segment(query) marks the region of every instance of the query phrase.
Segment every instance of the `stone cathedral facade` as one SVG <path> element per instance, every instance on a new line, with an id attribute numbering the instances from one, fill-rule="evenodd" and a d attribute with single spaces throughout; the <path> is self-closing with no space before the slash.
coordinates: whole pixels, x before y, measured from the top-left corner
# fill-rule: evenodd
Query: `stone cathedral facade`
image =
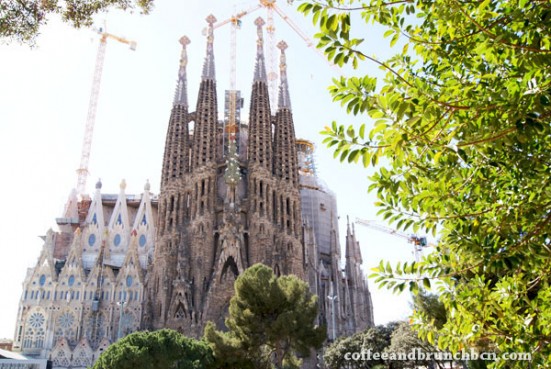
<path id="1" fill-rule="evenodd" d="M 153 195 L 147 182 L 141 195 L 127 195 L 124 180 L 117 195 L 101 194 L 102 183 L 98 181 L 94 195 L 80 198 L 73 192 L 69 198 L 63 216 L 56 219 L 59 231 L 48 230 L 40 258 L 24 280 L 13 347 L 26 355 L 50 359 L 55 368 L 84 368 L 92 364 L 107 346 L 126 334 L 143 329 L 173 328 L 191 336 L 200 336 L 206 321 L 212 321 L 222 328 L 236 277 L 252 264 L 261 262 L 271 267 L 277 275 L 294 274 L 307 281 L 320 299 L 319 324 L 327 324 L 329 338 L 356 332 L 373 325 L 373 311 L 367 282 L 361 269 L 361 252 L 352 227 L 348 224 L 343 257 L 339 240 L 336 197 L 316 174 L 313 162 L 313 146 L 309 141 L 296 139 L 286 70 L 285 43 L 280 42 L 280 85 L 276 112 L 271 111 L 263 50 L 262 19 L 257 19 L 257 51 L 247 124 L 240 120 L 241 100 L 239 91 L 226 91 L 225 120 L 219 120 L 213 45 L 213 16 L 208 21 L 207 48 L 195 110 L 188 106 L 186 37 L 181 38 L 182 49 L 176 93 L 168 125 L 162 168 L 160 195 Z"/>

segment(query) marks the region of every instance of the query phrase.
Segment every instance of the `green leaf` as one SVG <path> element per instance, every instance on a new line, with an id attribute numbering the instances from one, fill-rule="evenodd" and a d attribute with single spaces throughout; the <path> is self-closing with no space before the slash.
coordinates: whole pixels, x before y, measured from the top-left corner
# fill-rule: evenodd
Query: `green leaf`
<path id="1" fill-rule="evenodd" d="M 390 29 L 385 32 L 383 37 L 386 38 L 391 35 L 395 33 L 396 32 L 392 29 Z"/>
<path id="2" fill-rule="evenodd" d="M 359 133 L 359 137 L 362 139 L 364 139 L 365 129 L 365 124 L 362 124 L 360 127 Z"/>

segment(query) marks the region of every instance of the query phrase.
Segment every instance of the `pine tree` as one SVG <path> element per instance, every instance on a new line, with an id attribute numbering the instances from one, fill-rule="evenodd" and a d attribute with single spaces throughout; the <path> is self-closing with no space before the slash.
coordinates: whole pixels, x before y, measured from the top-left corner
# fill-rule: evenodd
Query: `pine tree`
<path id="1" fill-rule="evenodd" d="M 244 272 L 235 282 L 235 296 L 230 300 L 229 315 L 225 322 L 228 332 L 217 331 L 212 323 L 208 324 L 205 330 L 205 336 L 212 346 L 219 367 L 266 368 L 273 366 L 278 369 L 285 367 L 297 368 L 301 365 L 298 356 L 307 357 L 312 349 L 320 348 L 325 338 L 325 328 L 316 325 L 317 311 L 317 297 L 312 295 L 306 283 L 293 275 L 276 277 L 270 268 L 262 264 L 256 264 Z"/>

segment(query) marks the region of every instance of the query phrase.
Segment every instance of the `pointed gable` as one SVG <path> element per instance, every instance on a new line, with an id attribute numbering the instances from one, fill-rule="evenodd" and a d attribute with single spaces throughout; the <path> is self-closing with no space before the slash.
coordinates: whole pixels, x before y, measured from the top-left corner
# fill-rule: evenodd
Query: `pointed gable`
<path id="1" fill-rule="evenodd" d="M 143 285 L 144 279 L 144 271 L 141 267 L 139 259 L 138 248 L 138 233 L 134 230 L 131 235 L 130 245 L 121 269 L 119 273 L 118 280 L 122 282 L 121 278 L 125 278 L 127 276 L 133 276 L 134 282 L 138 282 Z M 134 285 L 134 283 L 126 283 L 127 287 L 131 287 L 129 285 Z"/>
<path id="2" fill-rule="evenodd" d="M 85 269 L 90 269 L 92 268 L 97 257 L 104 238 L 105 231 L 104 212 L 102 203 L 101 192 L 102 183 L 99 180 L 96 185 L 96 191 L 93 199 L 88 211 L 84 233 L 82 233 L 83 240 L 83 265 Z"/>
<path id="3" fill-rule="evenodd" d="M 90 206 L 86 220 L 86 223 L 91 226 L 104 227 L 105 224 L 104 219 L 102 201 L 101 197 L 101 193 L 102 183 L 100 179 L 96 184 L 96 191 L 94 197 Z"/>
<path id="4" fill-rule="evenodd" d="M 80 300 L 81 296 L 80 295 L 81 286 L 86 282 L 86 278 L 82 261 L 82 241 L 80 229 L 76 229 L 75 235 L 69 254 L 59 275 L 58 282 L 58 286 L 56 295 L 56 299 L 60 300 L 62 299 L 68 302 L 75 300 Z"/>
<path id="5" fill-rule="evenodd" d="M 92 296 L 92 300 L 99 302 L 105 298 L 104 286 L 110 285 L 114 280 L 115 282 L 115 277 L 111 268 L 107 267 L 104 262 L 105 260 L 105 244 L 104 242 L 99 251 L 98 256 L 90 273 L 87 280 L 88 296 Z"/>
<path id="6" fill-rule="evenodd" d="M 87 368 L 92 366 L 93 362 L 93 357 L 94 353 L 87 339 L 84 337 L 77 345 L 73 351 L 72 359 L 71 363 L 72 367 L 82 367 Z"/>
<path id="7" fill-rule="evenodd" d="M 115 206 L 108 225 L 109 237 L 107 241 L 109 252 L 109 264 L 120 266 L 123 261 L 128 248 L 130 230 L 131 232 L 128 212 L 126 194 L 125 195 L 126 183 L 123 178 L 120 185 L 120 191 L 116 201 Z"/>
<path id="8" fill-rule="evenodd" d="M 72 353 L 66 338 L 62 338 L 57 341 L 52 351 L 50 359 L 54 367 L 69 367 L 71 363 L 71 355 Z"/>
<path id="9" fill-rule="evenodd" d="M 143 269 L 147 269 L 149 257 L 151 257 L 154 249 L 155 229 L 152 206 L 151 202 L 150 185 L 149 181 L 147 181 L 144 187 L 144 191 L 140 205 L 132 228 L 136 233 L 140 264 Z"/>

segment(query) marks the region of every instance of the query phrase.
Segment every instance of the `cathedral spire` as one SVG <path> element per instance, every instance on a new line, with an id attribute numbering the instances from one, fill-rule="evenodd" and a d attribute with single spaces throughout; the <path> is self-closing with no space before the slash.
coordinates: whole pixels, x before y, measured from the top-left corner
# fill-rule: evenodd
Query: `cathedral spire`
<path id="1" fill-rule="evenodd" d="M 349 262 L 352 262 L 361 264 L 362 262 L 361 249 L 360 251 L 359 243 L 356 238 L 354 224 L 353 222 L 351 223 L 347 215 L 347 227 L 346 244 L 345 255 L 347 266 Z"/>
<path id="2" fill-rule="evenodd" d="M 188 61 L 187 52 L 186 46 L 191 42 L 187 36 L 182 36 L 179 41 L 182 46 L 180 61 L 180 65 L 178 75 L 178 79 L 177 86 L 174 98 L 174 105 L 188 106 L 187 85 L 187 76 L 186 69 Z"/>
<path id="3" fill-rule="evenodd" d="M 207 53 L 203 69 L 202 79 L 200 84 L 199 93 L 195 115 L 195 121 L 191 156 L 191 170 L 216 161 L 217 155 L 217 121 L 218 117 L 214 62 L 213 43 L 214 36 L 213 31 L 213 24 L 217 21 L 213 15 L 209 15 L 206 20 L 208 24 L 207 43 Z"/>
<path id="4" fill-rule="evenodd" d="M 266 23 L 260 16 L 255 20 L 255 24 L 257 27 L 257 33 L 258 37 L 257 42 L 257 49 L 255 70 L 254 79 L 255 83 L 257 81 L 267 82 L 266 68 L 265 64 L 265 60 L 263 48 L 263 35 L 262 26 Z"/>
<path id="5" fill-rule="evenodd" d="M 277 46 L 281 51 L 281 60 L 280 64 L 281 82 L 279 93 L 278 110 L 275 117 L 274 160 L 274 174 L 280 178 L 298 188 L 298 158 L 295 133 L 290 100 L 286 73 L 285 50 L 288 46 L 284 41 L 280 41 Z"/>
<path id="6" fill-rule="evenodd" d="M 207 37 L 207 52 L 203 68 L 202 80 L 215 80 L 214 54 L 213 48 L 214 32 L 214 28 L 213 26 L 217 19 L 211 13 L 206 19 L 208 24 Z"/>
<path id="7" fill-rule="evenodd" d="M 177 86 L 166 136 L 161 182 L 162 187 L 166 185 L 171 181 L 182 177 L 185 173 L 189 171 L 189 153 L 190 143 L 188 125 L 189 120 L 188 109 L 187 82 L 186 65 L 187 67 L 187 50 L 186 48 L 190 41 L 186 36 L 182 36 L 179 41 L 182 46 Z"/>
<path id="8" fill-rule="evenodd" d="M 285 49 L 289 46 L 284 41 L 280 41 L 277 45 L 281 52 L 280 61 L 280 83 L 278 101 L 278 108 L 283 109 L 285 108 L 291 110 L 291 105 L 289 93 L 287 74 L 287 67 L 286 62 Z"/>
<path id="9" fill-rule="evenodd" d="M 272 172 L 272 119 L 270 109 L 270 104 L 263 52 L 263 47 L 262 26 L 264 23 L 263 19 L 259 17 L 256 21 L 258 37 L 257 44 L 257 59 L 256 63 L 251 96 L 251 107 L 249 111 L 249 135 L 248 154 L 249 162 L 256 163 Z"/>

